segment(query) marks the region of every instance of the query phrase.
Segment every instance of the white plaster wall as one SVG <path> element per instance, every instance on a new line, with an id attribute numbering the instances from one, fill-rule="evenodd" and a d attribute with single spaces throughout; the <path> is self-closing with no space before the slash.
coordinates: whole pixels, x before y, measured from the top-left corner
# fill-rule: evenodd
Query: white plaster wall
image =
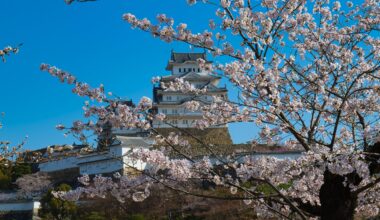
<path id="1" fill-rule="evenodd" d="M 110 148 L 110 152 L 101 156 L 102 157 L 95 156 L 92 158 L 87 158 L 85 163 L 80 163 L 79 166 L 80 170 L 80 174 L 88 174 L 88 175 L 104 173 L 111 173 L 119 171 L 129 166 L 132 166 L 142 171 L 145 167 L 145 163 L 138 161 L 133 161 L 129 158 L 127 154 L 129 153 L 130 148 L 125 146 L 115 146 Z M 135 150 L 139 150 L 137 145 Z M 94 158 L 98 159 L 98 161 L 92 159 Z M 99 159 L 103 159 L 100 162 Z"/>
<path id="2" fill-rule="evenodd" d="M 125 156 L 124 158 L 123 156 L 124 168 L 129 169 L 127 168 L 133 167 L 139 170 L 144 170 L 146 166 L 146 163 L 145 163 L 140 160 L 134 160 L 133 158 L 133 160 L 127 156 Z M 132 152 L 135 152 L 139 150 L 140 150 L 140 148 L 136 148 L 132 150 L 134 151 Z M 126 149 L 124 150 L 128 150 L 130 149 Z"/>
<path id="3" fill-rule="evenodd" d="M 177 97 L 176 99 L 176 95 L 172 94 L 166 94 L 168 95 L 163 95 L 162 100 L 165 102 L 171 102 L 175 103 L 178 102 Z"/>
<path id="4" fill-rule="evenodd" d="M 145 146 L 147 143 L 149 148 L 149 141 L 144 144 L 138 141 L 139 138 L 136 139 L 130 138 L 130 143 L 126 137 L 126 145 L 114 146 L 112 148 L 111 146 L 109 152 L 95 153 L 79 156 L 63 158 L 59 160 L 49 161 L 45 163 L 41 163 L 39 166 L 41 171 L 48 172 L 61 170 L 75 167 L 79 167 L 80 174 L 87 174 L 91 175 L 93 174 L 110 173 L 125 169 L 125 164 L 120 160 L 122 160 L 129 165 L 134 166 L 139 169 L 144 169 L 145 164 L 140 161 L 133 162 L 128 158 L 127 154 L 130 149 L 129 145 L 139 144 Z M 136 150 L 142 146 L 134 146 Z"/>
<path id="5" fill-rule="evenodd" d="M 108 160 L 100 161 L 82 164 L 79 165 L 80 173 L 81 175 L 86 174 L 91 175 L 93 174 L 110 173 L 116 172 L 123 169 L 123 164 L 121 161 L 114 159 L 110 159 Z"/>
<path id="6" fill-rule="evenodd" d="M 186 95 L 168 94 L 163 94 L 163 98 L 161 102 L 170 104 L 171 106 L 169 107 L 161 107 L 168 109 L 168 112 L 170 112 L 170 109 L 175 108 L 173 105 L 177 105 L 182 104 L 186 101 L 190 101 L 193 97 L 194 96 Z M 220 96 L 220 94 L 208 94 L 210 95 L 205 95 L 199 96 L 195 99 L 198 100 L 205 101 L 209 103 L 213 100 L 213 96 Z M 170 97 L 172 98 L 167 98 Z"/>
<path id="7" fill-rule="evenodd" d="M 121 155 L 125 156 L 128 152 L 129 154 L 129 150 L 132 148 L 128 147 L 122 147 L 121 150 Z"/>
<path id="8" fill-rule="evenodd" d="M 190 72 L 188 70 L 188 68 L 193 68 L 191 69 L 195 68 L 195 72 L 198 72 L 198 68 L 199 68 L 197 64 L 195 63 L 185 63 L 187 64 L 182 64 L 173 66 L 173 70 L 172 73 L 176 75 L 177 74 L 182 74 L 186 72 Z M 179 72 L 179 68 L 181 68 L 181 72 Z M 184 72 L 183 68 L 187 68 L 186 69 Z"/>
<path id="9" fill-rule="evenodd" d="M 173 107 L 159 107 L 158 112 L 167 115 L 178 115 L 185 116 L 187 115 L 192 116 L 201 116 L 202 114 L 202 112 L 200 110 L 196 111 L 190 111 L 186 109 L 181 105 L 182 106 Z M 175 109 L 177 110 L 175 114 L 174 108 Z"/>
<path id="10" fill-rule="evenodd" d="M 72 157 L 67 157 L 57 160 L 53 160 L 39 164 L 39 167 L 40 171 L 45 172 L 50 172 L 60 170 L 77 167 L 78 160 L 76 156 L 70 156 Z"/>
<path id="11" fill-rule="evenodd" d="M 173 124 L 173 123 L 172 119 L 169 119 L 168 122 L 179 127 L 184 128 L 190 128 L 195 127 L 195 122 L 192 121 L 195 119 L 187 119 L 182 117 L 181 119 L 177 119 L 177 124 Z M 160 121 L 154 121 L 153 123 L 153 127 L 158 128 L 172 128 L 172 126 L 166 124 Z M 183 119 L 188 121 L 188 123 L 184 123 Z"/>
<path id="12" fill-rule="evenodd" d="M 108 173 L 115 172 L 122 169 L 123 167 L 122 161 L 118 160 L 122 155 L 122 146 L 115 146 L 110 148 L 109 152 L 101 154 L 85 155 L 80 157 L 80 162 L 78 166 L 79 166 L 80 174 L 88 174 L 90 175 L 95 174 Z"/>
<path id="13" fill-rule="evenodd" d="M 135 161 L 129 160 L 129 158 L 125 157 L 124 160 L 124 168 L 128 169 L 128 168 L 132 167 L 136 168 L 136 169 L 141 171 L 145 169 L 146 167 L 146 163 L 142 162 L 141 160 Z"/>
<path id="14" fill-rule="evenodd" d="M 1 202 L 0 205 L 0 211 L 26 211 L 30 210 L 30 211 L 39 209 L 40 207 L 40 202 L 36 201 L 13 201 L 11 202 Z"/>

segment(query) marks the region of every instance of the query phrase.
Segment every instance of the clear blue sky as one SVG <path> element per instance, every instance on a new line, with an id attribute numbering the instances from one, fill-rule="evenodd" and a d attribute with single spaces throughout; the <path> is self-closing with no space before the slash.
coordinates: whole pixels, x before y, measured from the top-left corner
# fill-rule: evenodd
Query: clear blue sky
<path id="1" fill-rule="evenodd" d="M 150 34 L 131 29 L 129 25 L 122 20 L 122 14 L 128 12 L 134 13 L 139 17 L 147 17 L 153 20 L 158 13 L 165 13 L 179 21 L 187 23 L 196 31 L 203 31 L 207 26 L 209 18 L 214 15 L 214 9 L 200 5 L 188 7 L 185 0 L 100 0 L 96 2 L 65 4 L 63 0 L 40 0 L 36 1 L 20 0 L 2 0 L 0 4 L 0 47 L 24 43 L 19 54 L 9 56 L 6 63 L 0 63 L 0 112 L 5 112 L 4 128 L 0 130 L 0 140 L 9 140 L 17 144 L 26 135 L 30 136 L 24 148 L 33 149 L 44 147 L 48 145 L 70 143 L 74 141 L 71 137 L 65 138 L 62 132 L 56 130 L 55 125 L 62 123 L 68 125 L 74 120 L 82 118 L 82 107 L 85 100 L 71 93 L 71 87 L 60 83 L 54 78 L 45 73 L 39 72 L 39 65 L 44 62 L 55 65 L 76 75 L 79 80 L 87 82 L 94 86 L 103 83 L 108 90 L 119 96 L 131 98 L 137 102 L 142 95 L 151 96 L 151 86 L 150 79 L 154 76 L 167 74 L 164 69 L 170 54 L 171 49 L 182 52 L 191 50 L 187 45 L 176 43 L 168 44 L 154 38 Z M 252 135 L 253 125 L 230 126 L 234 141 L 239 142 L 247 141 Z"/>

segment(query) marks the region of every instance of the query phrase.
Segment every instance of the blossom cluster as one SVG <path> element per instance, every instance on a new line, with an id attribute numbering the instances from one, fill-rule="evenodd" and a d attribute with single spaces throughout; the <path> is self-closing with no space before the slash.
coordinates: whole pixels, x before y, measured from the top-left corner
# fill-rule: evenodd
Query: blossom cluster
<path id="1" fill-rule="evenodd" d="M 200 66 L 226 79 L 240 93 L 234 102 L 216 97 L 208 105 L 201 105 L 194 99 L 185 105 L 190 110 L 202 110 L 203 118 L 197 122 L 197 128 L 204 129 L 212 126 L 234 122 L 250 122 L 257 126 L 256 143 L 268 143 L 302 147 L 305 153 L 296 160 L 283 160 L 267 157 L 247 157 L 243 162 L 233 157 L 223 160 L 206 158 L 201 162 L 183 155 L 184 159 L 170 158 L 159 150 L 142 150 L 132 155 L 137 160 L 141 160 L 152 166 L 146 174 L 155 180 L 160 172 L 167 175 L 161 183 L 173 179 L 182 183 L 195 179 L 206 179 L 218 186 L 228 187 L 233 195 L 243 195 L 245 203 L 256 207 L 257 213 L 263 217 L 277 216 L 291 218 L 295 215 L 305 220 L 307 216 L 319 216 L 304 207 L 320 209 L 324 202 L 320 194 L 323 187 L 330 182 L 324 180 L 330 175 L 342 177 L 342 186 L 353 195 L 356 212 L 369 216 L 377 216 L 379 209 L 379 171 L 368 167 L 379 166 L 379 151 L 369 152 L 370 147 L 378 142 L 380 102 L 380 41 L 379 37 L 380 11 L 380 2 L 368 0 L 355 4 L 349 0 L 344 5 L 338 1 L 318 0 L 311 2 L 303 0 L 263 0 L 258 4 L 243 0 L 221 0 L 216 3 L 208 1 L 187 1 L 190 6 L 199 3 L 216 5 L 215 18 L 209 20 L 210 28 L 200 33 L 193 33 L 185 23 L 175 23 L 174 19 L 164 14 L 159 14 L 154 22 L 146 18 L 140 19 L 130 13 L 123 14 L 123 19 L 135 28 L 148 32 L 166 42 L 179 41 L 206 50 L 216 58 L 223 56 L 229 57 L 225 63 L 211 65 L 202 60 L 197 61 Z M 195 88 L 189 83 L 180 78 L 173 82 L 164 83 L 160 86 L 165 89 L 200 95 L 207 91 Z M 141 114 L 135 118 L 133 113 L 128 115 L 129 123 L 123 124 L 123 119 L 114 126 L 133 126 L 147 115 Z M 179 137 L 172 135 L 168 138 L 170 144 L 179 144 Z M 139 111 L 149 109 L 149 102 L 143 101 Z M 107 115 L 108 109 L 97 110 L 94 106 L 96 114 Z M 264 193 L 262 187 L 269 187 L 270 194 Z M 373 154 L 370 161 L 367 153 Z M 161 81 L 155 77 L 154 83 Z M 160 114 L 157 119 L 165 119 Z M 142 198 L 147 194 L 140 192 Z"/>
<path id="2" fill-rule="evenodd" d="M 20 189 L 18 190 L 18 194 L 23 197 L 26 198 L 32 198 L 32 197 L 40 195 L 48 190 L 52 185 L 52 183 L 48 174 L 40 172 L 36 172 L 38 173 L 28 174 L 23 176 L 17 179 L 15 183 Z"/>
<path id="3" fill-rule="evenodd" d="M 152 106 L 152 101 L 146 97 L 142 97 L 136 107 L 127 104 L 117 99 L 112 99 L 112 93 L 106 93 L 102 84 L 97 88 L 92 88 L 86 83 L 79 82 L 73 75 L 68 72 L 47 64 L 41 64 L 40 69 L 47 72 L 51 75 L 58 78 L 62 83 L 66 83 L 70 85 L 74 85 L 72 92 L 79 96 L 86 97 L 93 101 L 96 101 L 100 103 L 106 103 L 106 106 L 98 105 L 92 105 L 87 100 L 83 109 L 85 118 L 95 117 L 96 124 L 91 119 L 87 122 L 78 121 L 74 121 L 71 127 L 67 128 L 63 125 L 60 124 L 55 127 L 60 130 L 68 129 L 70 133 L 79 135 L 81 139 L 85 138 L 83 135 L 83 131 L 88 130 L 94 131 L 97 135 L 101 133 L 105 124 L 110 123 L 113 128 L 135 128 L 150 129 L 150 123 L 147 117 Z"/>
<path id="4" fill-rule="evenodd" d="M 209 68 L 217 74 L 224 76 L 240 91 L 237 102 L 215 99 L 210 105 L 202 106 L 203 119 L 197 122 L 198 128 L 204 129 L 210 126 L 240 121 L 253 122 L 259 129 L 256 142 L 279 143 L 294 146 L 302 146 L 307 153 L 296 161 L 278 160 L 271 158 L 248 160 L 239 167 L 240 175 L 252 178 L 264 178 L 276 185 L 288 183 L 292 185 L 284 194 L 289 198 L 298 199 L 302 202 L 319 206 L 319 191 L 323 183 L 326 170 L 336 175 L 345 176 L 355 173 L 362 179 L 358 185 L 346 181 L 353 192 L 376 179 L 368 170 L 368 161 L 364 158 L 366 148 L 377 141 L 379 110 L 380 103 L 379 96 L 379 47 L 378 28 L 380 24 L 379 3 L 375 1 L 364 1 L 356 5 L 348 1 L 344 7 L 339 1 L 329 1 L 319 0 L 312 3 L 300 0 L 279 1 L 275 0 L 264 0 L 254 6 L 251 1 L 220 0 L 216 14 L 219 20 L 210 19 L 210 29 L 200 33 L 193 33 L 185 23 L 179 23 L 176 27 L 173 19 L 165 15 L 157 15 L 157 25 L 145 18 L 140 20 L 132 14 L 125 14 L 123 18 L 135 28 L 139 28 L 167 42 L 180 41 L 208 50 L 213 56 L 228 56 L 234 59 L 224 64 L 217 64 Z M 362 192 L 357 210 L 374 215 L 380 204 L 369 197 L 370 203 L 366 203 Z M 188 85 L 181 82 L 168 86 L 168 88 L 185 92 L 191 91 Z M 194 101 L 187 104 L 190 109 L 199 108 Z M 190 6 L 200 2 L 211 4 L 207 1 L 187 1 Z M 285 210 L 295 211 L 294 207 L 288 206 Z M 375 185 L 369 192 L 374 192 L 379 186 Z M 199 60 L 199 65 L 205 65 L 205 61 Z M 257 203 L 261 207 L 266 207 L 261 203 Z"/>
<path id="5" fill-rule="evenodd" d="M 9 56 L 11 53 L 15 54 L 19 52 L 19 48 L 20 48 L 22 44 L 20 44 L 16 47 L 7 46 L 2 49 L 0 49 L 0 56 L 3 62 L 6 62 L 5 56 Z"/>
<path id="6" fill-rule="evenodd" d="M 161 88 L 165 89 L 167 91 L 180 91 L 186 94 L 190 93 L 191 94 L 202 94 L 206 93 L 207 89 L 206 87 L 205 87 L 201 89 L 196 88 L 193 84 L 188 81 L 186 81 L 182 78 L 177 78 L 173 81 L 167 82 L 168 83 L 162 82 L 160 84 Z"/>
<path id="7" fill-rule="evenodd" d="M 60 198 L 71 201 L 77 201 L 81 196 L 85 196 L 89 198 L 99 197 L 100 198 L 105 198 L 109 193 L 115 197 L 119 202 L 123 202 L 127 199 L 132 199 L 137 202 L 140 202 L 146 199 L 150 194 L 149 185 L 150 187 L 150 180 L 143 176 L 135 177 L 130 177 L 116 173 L 113 178 L 111 177 L 106 177 L 99 175 L 93 178 L 91 182 L 89 176 L 86 175 L 79 178 L 79 182 L 85 186 L 83 187 L 79 187 L 74 190 L 68 192 L 62 191 L 58 191 L 52 192 L 55 197 Z"/>
<path id="8" fill-rule="evenodd" d="M 0 140 L 0 162 L 4 162 L 4 165 L 8 166 L 10 164 L 6 164 L 12 162 L 12 158 L 13 159 L 18 156 L 21 152 L 21 150 L 26 141 L 28 137 L 27 135 L 24 140 L 20 143 L 16 145 L 11 145 L 11 143 L 9 141 L 5 140 Z M 0 117 L 2 117 L 6 114 L 4 112 L 0 112 Z M 0 129 L 4 128 L 3 127 L 3 125 L 1 121 L 0 122 Z"/>

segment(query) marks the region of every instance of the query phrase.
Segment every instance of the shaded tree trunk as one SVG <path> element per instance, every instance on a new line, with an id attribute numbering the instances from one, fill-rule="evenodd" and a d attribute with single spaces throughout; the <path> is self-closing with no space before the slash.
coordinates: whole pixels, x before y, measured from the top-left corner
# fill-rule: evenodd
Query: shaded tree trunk
<path id="1" fill-rule="evenodd" d="M 103 126 L 103 129 L 101 133 L 98 137 L 98 141 L 97 150 L 100 151 L 105 151 L 115 142 L 116 136 L 113 134 L 112 129 L 112 125 L 110 122 L 106 122 Z"/>
<path id="2" fill-rule="evenodd" d="M 353 220 L 354 216 L 354 211 L 357 205 L 357 197 L 351 193 L 349 186 L 344 186 L 344 177 L 339 175 L 333 174 L 328 171 L 325 171 L 324 176 L 324 183 L 321 188 L 319 194 L 321 205 L 321 220 Z"/>

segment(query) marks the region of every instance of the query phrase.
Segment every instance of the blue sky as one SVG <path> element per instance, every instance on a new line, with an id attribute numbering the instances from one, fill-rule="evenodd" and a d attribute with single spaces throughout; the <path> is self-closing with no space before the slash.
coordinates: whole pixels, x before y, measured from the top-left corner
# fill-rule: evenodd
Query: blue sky
<path id="1" fill-rule="evenodd" d="M 138 30 L 131 29 L 129 25 L 121 19 L 123 13 L 130 12 L 142 18 L 147 17 L 153 20 L 158 13 L 164 13 L 175 18 L 179 22 L 185 22 L 196 31 L 202 31 L 206 28 L 210 16 L 214 15 L 214 9 L 203 5 L 187 6 L 185 0 L 100 0 L 96 2 L 65 4 L 63 0 L 40 0 L 36 1 L 18 0 L 0 1 L 0 7 L 2 11 L 0 15 L 0 47 L 24 43 L 19 54 L 9 56 L 6 63 L 0 63 L 0 112 L 5 112 L 5 118 L 2 119 L 4 126 L 0 131 L 0 140 L 9 140 L 15 143 L 21 142 L 25 135 L 29 136 L 25 148 L 34 149 L 53 144 L 73 143 L 74 139 L 70 137 L 65 138 L 62 132 L 56 130 L 54 126 L 60 123 L 69 125 L 74 120 L 82 118 L 82 107 L 85 99 L 78 97 L 71 93 L 71 87 L 60 83 L 54 78 L 45 73 L 39 71 L 39 64 L 48 63 L 69 71 L 81 81 L 85 81 L 94 86 L 104 83 L 106 89 L 121 97 L 132 98 L 136 103 L 142 95 L 151 97 L 151 86 L 150 80 L 153 76 L 169 74 L 164 69 L 170 54 L 171 49 L 182 52 L 191 51 L 188 45 L 177 43 L 164 43 L 148 34 Z M 252 135 L 253 125 L 247 124 L 229 126 L 235 142 L 247 141 Z"/>

